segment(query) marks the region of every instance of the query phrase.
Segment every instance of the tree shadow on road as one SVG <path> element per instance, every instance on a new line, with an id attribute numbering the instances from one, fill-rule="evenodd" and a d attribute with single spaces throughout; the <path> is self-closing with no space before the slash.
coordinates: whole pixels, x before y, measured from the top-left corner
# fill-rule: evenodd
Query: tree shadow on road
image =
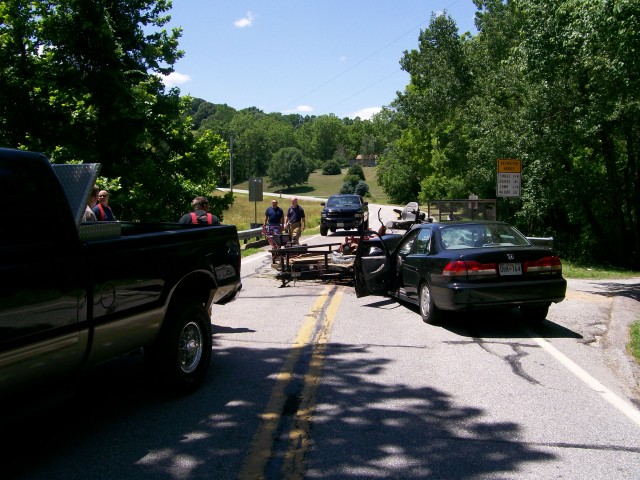
<path id="1" fill-rule="evenodd" d="M 291 348 L 234 347 L 222 349 L 215 345 L 212 370 L 203 388 L 185 397 L 167 397 L 152 389 L 144 381 L 144 364 L 140 357 L 132 356 L 99 369 L 81 383 L 75 399 L 2 432 L 10 444 L 1 454 L 4 478 L 126 479 L 236 479 L 258 426 L 276 376 Z M 483 475 L 516 476 L 521 463 L 553 460 L 554 456 L 536 447 L 518 440 L 521 428 L 516 422 L 494 422 L 484 417 L 484 411 L 433 386 L 416 388 L 401 382 L 389 384 L 380 376 L 394 361 L 384 356 L 375 356 L 362 345 L 329 344 L 321 385 L 321 401 L 312 420 L 311 437 L 313 448 L 306 465 L 309 478 L 332 479 L 355 478 L 476 478 Z M 324 432 L 322 439 L 313 437 L 321 428 Z M 282 415 L 294 415 L 296 411 L 286 411 Z M 264 478 L 282 478 L 275 474 Z"/>

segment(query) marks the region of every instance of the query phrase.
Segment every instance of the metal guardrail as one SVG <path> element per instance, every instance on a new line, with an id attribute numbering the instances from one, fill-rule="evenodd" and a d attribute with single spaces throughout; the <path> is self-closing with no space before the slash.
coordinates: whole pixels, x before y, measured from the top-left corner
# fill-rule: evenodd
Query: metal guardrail
<path id="1" fill-rule="evenodd" d="M 245 245 L 249 239 L 256 238 L 254 239 L 259 240 L 263 237 L 262 228 L 255 228 L 247 230 L 238 231 L 238 237 Z"/>

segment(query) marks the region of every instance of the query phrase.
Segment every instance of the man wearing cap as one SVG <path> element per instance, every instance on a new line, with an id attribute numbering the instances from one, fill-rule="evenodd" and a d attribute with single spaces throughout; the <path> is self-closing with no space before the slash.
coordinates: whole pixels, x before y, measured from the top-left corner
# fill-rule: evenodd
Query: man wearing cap
<path id="1" fill-rule="evenodd" d="M 276 227 L 282 230 L 284 222 L 284 213 L 282 209 L 278 206 L 278 201 L 274 199 L 271 202 L 271 206 L 266 209 L 265 213 L 265 217 L 263 223 L 263 227 Z"/>

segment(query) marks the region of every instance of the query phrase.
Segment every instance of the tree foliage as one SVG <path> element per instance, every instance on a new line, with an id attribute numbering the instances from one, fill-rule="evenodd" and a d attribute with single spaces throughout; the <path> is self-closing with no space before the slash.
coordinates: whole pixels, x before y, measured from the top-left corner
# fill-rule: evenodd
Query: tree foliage
<path id="1" fill-rule="evenodd" d="M 109 179 L 120 178 L 121 190 L 112 201 L 120 219 L 173 220 L 182 210 L 182 205 L 198 194 L 207 194 L 217 182 L 217 169 L 225 146 L 218 136 L 206 135 L 196 138 L 183 114 L 187 104 L 176 89 L 166 92 L 159 75 L 168 74 L 183 53 L 177 48 L 181 29 L 164 30 L 171 3 L 164 0 L 70 0 L 48 1 L 7 0 L 0 4 L 0 139 L 3 145 L 41 151 L 55 162 L 81 161 L 102 163 L 102 174 Z"/>
<path id="2" fill-rule="evenodd" d="M 279 150 L 274 154 L 268 168 L 268 173 L 271 184 L 284 186 L 288 188 L 294 185 L 303 184 L 308 181 L 310 170 L 308 162 L 304 159 L 301 151 L 294 147 L 287 147 Z"/>
<path id="3" fill-rule="evenodd" d="M 347 175 L 352 175 L 357 177 L 361 180 L 365 181 L 365 177 L 363 169 L 361 165 L 359 164 L 355 164 L 351 166 L 350 166 L 347 172 Z"/>
<path id="4" fill-rule="evenodd" d="M 386 192 L 395 200 L 403 199 L 402 182 L 413 171 L 419 182 L 419 198 L 423 202 L 431 198 L 453 198 L 474 193 L 486 198 L 495 196 L 497 158 L 520 158 L 523 163 L 521 198 L 500 200 L 502 217 L 514 222 L 530 235 L 553 235 L 561 252 L 571 257 L 604 261 L 626 266 L 640 266 L 639 180 L 640 124 L 640 63 L 636 55 L 640 44 L 640 3 L 631 1 L 602 2 L 594 0 L 569 0 L 558 2 L 547 0 L 475 0 L 477 36 L 459 35 L 452 19 L 445 14 L 432 17 L 428 28 L 420 33 L 418 49 L 405 53 L 400 64 L 412 76 L 409 84 L 394 103 L 404 123 L 401 137 L 381 156 L 378 177 Z"/>
<path id="5" fill-rule="evenodd" d="M 337 175 L 341 174 L 341 167 L 339 162 L 335 160 L 331 160 L 327 162 L 323 166 L 322 170 L 322 174 L 325 175 Z"/>

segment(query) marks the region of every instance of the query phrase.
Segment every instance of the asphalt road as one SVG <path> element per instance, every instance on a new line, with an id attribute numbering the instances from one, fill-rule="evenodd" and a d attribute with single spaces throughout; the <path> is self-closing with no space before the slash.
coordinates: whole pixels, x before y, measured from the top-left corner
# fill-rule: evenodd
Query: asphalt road
<path id="1" fill-rule="evenodd" d="M 607 282 L 570 281 L 567 300 L 551 307 L 547 320 L 534 329 L 521 322 L 516 312 L 500 315 L 488 313 L 454 316 L 441 326 L 424 325 L 417 310 L 380 297 L 356 298 L 352 286 L 312 281 L 298 282 L 282 288 L 265 252 L 243 260 L 243 289 L 236 301 L 214 308 L 214 360 L 209 378 L 202 390 L 181 398 L 165 397 L 144 382 L 142 357 L 133 355 L 95 371 L 82 382 L 76 395 L 5 430 L 0 469 L 3 479 L 175 479 L 298 478 L 321 479 L 369 478 L 510 479 L 638 479 L 640 470 L 640 395 L 638 391 L 638 371 L 624 351 L 625 325 L 640 317 L 640 279 Z M 307 243 L 340 241 L 344 231 L 330 237 L 304 238 Z"/>

